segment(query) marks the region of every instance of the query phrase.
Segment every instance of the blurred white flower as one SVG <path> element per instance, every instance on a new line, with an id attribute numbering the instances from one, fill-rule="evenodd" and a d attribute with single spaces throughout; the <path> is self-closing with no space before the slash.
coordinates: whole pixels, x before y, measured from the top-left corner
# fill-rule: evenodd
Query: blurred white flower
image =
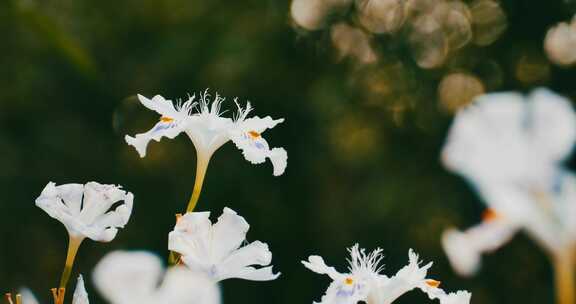
<path id="1" fill-rule="evenodd" d="M 504 184 L 531 187 L 536 187 L 535 191 L 545 191 L 549 183 L 571 151 L 576 138 L 576 117 L 569 101 L 545 89 L 538 89 L 526 98 L 516 93 L 497 93 L 484 95 L 476 99 L 474 103 L 458 112 L 450 129 L 447 140 L 442 152 L 443 163 L 449 170 L 462 175 L 475 183 L 486 184 Z"/>
<path id="2" fill-rule="evenodd" d="M 174 229 L 169 235 L 169 250 L 180 254 L 182 262 L 193 271 L 205 273 L 215 281 L 219 281 L 231 278 L 236 278 L 259 281 L 274 280 L 281 274 L 273 274 L 271 265 L 272 254 L 269 250 L 267 244 L 257 241 L 241 246 L 245 241 L 249 226 L 245 219 L 229 208 L 225 208 L 216 223 L 212 224 L 209 218 L 211 212 L 190 212 L 179 218 Z M 252 265 L 265 266 L 261 268 L 256 268 Z"/>
<path id="3" fill-rule="evenodd" d="M 89 300 L 88 295 L 85 288 L 84 281 L 81 274 L 78 278 L 76 287 L 75 291 L 73 295 L 72 304 L 89 304 Z M 32 292 L 29 289 L 25 288 L 19 292 L 20 296 L 21 294 L 22 304 L 39 304 L 39 302 Z"/>
<path id="4" fill-rule="evenodd" d="M 576 140 L 576 116 L 569 101 L 545 89 L 538 89 L 526 98 L 517 93 L 501 93 L 484 95 L 458 113 L 450 130 L 442 155 L 444 165 L 450 170 L 463 176 L 474 185 L 493 214 L 498 214 L 478 226 L 461 233 L 453 230 L 446 233 L 443 238 L 443 244 L 454 267 L 463 274 L 471 274 L 478 269 L 481 253 L 492 251 L 507 242 L 518 229 L 524 229 L 543 247 L 554 256 L 564 255 L 566 250 L 571 250 L 576 240 L 576 178 L 564 169 L 563 162 L 569 155 Z"/>
<path id="5" fill-rule="evenodd" d="M 253 164 L 263 163 L 267 157 L 273 163 L 275 177 L 284 173 L 287 162 L 287 152 L 282 148 L 276 148 L 270 149 L 266 141 L 261 135 L 265 130 L 270 129 L 285 120 L 281 119 L 274 120 L 268 116 L 264 118 L 255 117 L 247 118 L 252 108 L 249 102 L 244 109 L 237 104 L 238 114 L 234 119 L 221 117 L 220 107 L 224 99 L 217 94 L 212 102 L 211 97 L 206 90 L 200 97 L 199 103 L 195 103 L 195 94 L 182 104 L 175 104 L 159 95 L 154 96 L 151 100 L 138 94 L 139 101 L 147 108 L 156 112 L 161 115 L 160 120 L 152 129 L 145 133 L 139 134 L 134 137 L 125 136 L 126 142 L 134 147 L 141 157 L 145 157 L 148 143 L 152 140 L 160 141 L 163 136 L 172 139 L 184 131 L 195 145 L 199 164 L 207 165 L 213 153 L 231 139 L 237 147 L 242 150 L 245 158 Z"/>
<path id="6" fill-rule="evenodd" d="M 60 221 L 67 229 L 71 239 L 82 240 L 86 237 L 96 241 L 108 242 L 114 239 L 119 229 L 126 225 L 131 215 L 134 197 L 132 193 L 122 190 L 121 186 L 100 184 L 95 182 L 90 182 L 84 185 L 80 184 L 66 184 L 58 186 L 50 181 L 36 200 L 36 205 L 42 209 L 52 217 Z M 118 204 L 121 200 L 124 203 Z"/>
<path id="7" fill-rule="evenodd" d="M 347 273 L 341 273 L 326 265 L 323 259 L 319 256 L 310 256 L 307 261 L 302 261 L 305 267 L 317 273 L 328 275 L 333 280 L 319 304 L 355 304 L 361 302 L 369 304 L 387 304 L 392 303 L 403 294 L 417 288 L 427 293 L 430 299 L 439 299 L 441 304 L 468 304 L 470 299 L 470 293 L 461 291 L 456 294 L 446 294 L 442 289 L 438 288 L 440 282 L 426 278 L 427 270 L 431 267 L 432 263 L 421 266 L 417 255 L 410 249 L 409 254 L 409 263 L 397 272 L 395 276 L 389 277 L 380 273 L 383 267 L 378 265 L 382 258 L 382 249 L 377 249 L 368 254 L 356 244 L 348 250 L 351 256 Z"/>
<path id="8" fill-rule="evenodd" d="M 556 64 L 566 66 L 574 64 L 576 61 L 576 18 L 574 18 L 571 23 L 562 22 L 549 29 L 546 35 L 544 43 L 544 48 L 549 59 Z"/>
<path id="9" fill-rule="evenodd" d="M 463 232 L 453 229 L 446 230 L 442 237 L 442 244 L 452 266 L 459 274 L 467 276 L 473 274 L 478 271 L 481 261 L 481 254 L 492 252 L 510 240 L 514 235 L 518 229 L 518 227 L 496 215 L 491 209 L 487 209 L 486 214 L 482 223 Z"/>
<path id="10" fill-rule="evenodd" d="M 220 297 L 219 288 L 209 279 L 202 275 L 192 272 L 181 266 L 172 267 L 165 271 L 161 261 L 156 255 L 142 251 L 131 252 L 117 251 L 109 254 L 102 259 L 94 269 L 93 278 L 95 285 L 103 297 L 112 304 L 216 304 L 220 303 Z"/>

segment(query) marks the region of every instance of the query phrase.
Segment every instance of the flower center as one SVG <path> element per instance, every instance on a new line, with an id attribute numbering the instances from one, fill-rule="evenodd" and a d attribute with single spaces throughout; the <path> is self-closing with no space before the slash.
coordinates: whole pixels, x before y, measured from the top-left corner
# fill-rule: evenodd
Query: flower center
<path id="1" fill-rule="evenodd" d="M 427 282 L 425 283 L 431 287 L 436 288 L 440 286 L 441 282 L 436 280 L 430 279 L 428 279 L 424 282 Z"/>
<path id="2" fill-rule="evenodd" d="M 348 285 L 352 285 L 354 281 L 352 278 L 348 277 L 345 279 L 345 284 Z"/>
<path id="3" fill-rule="evenodd" d="M 259 133 L 255 131 L 250 131 L 248 132 L 249 136 L 253 139 L 256 139 L 260 137 L 261 136 L 260 133 Z"/>
<path id="4" fill-rule="evenodd" d="M 160 119 L 161 122 L 168 123 L 173 121 L 175 119 L 173 119 L 169 117 L 162 116 Z"/>
<path id="5" fill-rule="evenodd" d="M 498 219 L 501 216 L 493 209 L 489 208 L 483 211 L 482 218 L 484 222 L 490 222 Z"/>

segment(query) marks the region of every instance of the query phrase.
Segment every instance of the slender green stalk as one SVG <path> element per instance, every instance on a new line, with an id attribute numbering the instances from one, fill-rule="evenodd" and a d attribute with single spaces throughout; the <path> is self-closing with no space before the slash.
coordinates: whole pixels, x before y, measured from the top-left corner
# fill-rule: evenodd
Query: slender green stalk
<path id="1" fill-rule="evenodd" d="M 553 264 L 555 276 L 556 294 L 558 304 L 572 304 L 576 303 L 576 296 L 575 292 L 576 284 L 574 268 L 574 254 L 573 250 L 567 250 L 564 252 L 555 254 L 553 258 Z"/>
<path id="2" fill-rule="evenodd" d="M 192 212 L 195 208 L 197 204 L 202 190 L 203 182 L 205 177 L 209 162 L 210 158 L 206 157 L 202 154 L 197 154 L 197 161 L 195 181 L 192 194 L 187 207 L 186 212 Z"/>
<path id="3" fill-rule="evenodd" d="M 70 236 L 69 239 L 67 255 L 65 264 L 61 278 L 58 291 L 58 298 L 63 302 L 65 289 L 70 277 L 75 259 L 76 255 L 81 244 L 83 240 L 83 237 L 78 237 Z"/>

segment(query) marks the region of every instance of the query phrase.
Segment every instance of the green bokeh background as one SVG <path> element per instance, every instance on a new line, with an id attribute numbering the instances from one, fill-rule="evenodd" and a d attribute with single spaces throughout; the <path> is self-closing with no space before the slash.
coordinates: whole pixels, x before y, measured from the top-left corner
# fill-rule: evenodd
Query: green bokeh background
<path id="1" fill-rule="evenodd" d="M 194 181 L 195 155 L 191 142 L 184 136 L 151 144 L 148 157 L 141 159 L 123 140 L 124 135 L 147 131 L 158 118 L 136 101 L 135 94 L 176 98 L 208 88 L 227 96 L 252 101 L 256 114 L 287 118 L 285 122 L 265 134 L 272 146 L 286 147 L 290 161 L 285 175 L 273 178 L 270 164 L 255 166 L 246 162 L 233 144 L 227 144 L 212 158 L 198 210 L 211 210 L 216 217 L 226 205 L 243 215 L 252 226 L 247 239 L 267 241 L 274 255 L 273 263 L 283 276 L 272 282 L 226 281 L 222 284 L 224 303 L 309 303 L 320 298 L 330 280 L 305 269 L 299 261 L 311 254 L 322 254 L 328 263 L 344 271 L 346 248 L 357 242 L 368 249 L 383 247 L 385 254 L 385 273 L 392 274 L 406 263 L 408 248 L 414 248 L 425 261 L 435 261 L 430 275 L 450 290 L 465 289 L 473 291 L 473 303 L 553 303 L 552 275 L 543 253 L 522 234 L 496 253 L 485 257 L 483 270 L 474 278 L 460 278 L 451 270 L 438 238 L 447 227 L 468 227 L 479 221 L 483 205 L 463 179 L 446 172 L 439 162 L 439 153 L 452 116 L 440 108 L 435 90 L 444 71 L 423 71 L 400 52 L 405 76 L 389 84 L 410 89 L 382 99 L 372 96 L 359 84 L 366 74 L 383 72 L 384 66 L 358 70 L 350 61 L 338 62 L 325 33 L 303 34 L 290 23 L 288 0 L 178 0 L 152 1 L 2 0 L 0 6 L 0 285 L 5 292 L 23 286 L 31 287 L 44 303 L 49 303 L 48 289 L 57 285 L 65 255 L 66 235 L 64 227 L 34 206 L 34 201 L 48 181 L 59 183 L 95 181 L 120 184 L 135 194 L 135 207 L 130 223 L 111 244 L 84 242 L 74 271 L 85 273 L 93 304 L 102 303 L 90 282 L 91 268 L 108 252 L 118 249 L 147 249 L 166 257 L 167 235 L 174 223 L 174 214 L 184 210 Z M 508 31 L 493 45 L 479 52 L 464 53 L 471 60 L 479 55 L 499 62 L 504 78 L 493 90 L 527 90 L 544 84 L 567 96 L 576 97 L 576 70 L 556 68 L 546 61 L 541 45 L 547 29 L 556 22 L 570 19 L 574 12 L 574 1 L 509 0 L 501 2 L 508 16 Z M 547 72 L 529 81 L 517 80 L 515 70 L 517 54 L 528 54 Z M 401 298 L 397 303 L 425 303 L 427 297 L 416 291 Z M 231 97 L 225 107 L 232 109 Z"/>

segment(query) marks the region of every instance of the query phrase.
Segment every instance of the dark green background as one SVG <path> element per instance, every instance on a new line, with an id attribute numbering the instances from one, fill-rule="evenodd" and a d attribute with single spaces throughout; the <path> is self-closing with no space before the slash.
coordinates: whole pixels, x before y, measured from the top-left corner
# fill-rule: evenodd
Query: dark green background
<path id="1" fill-rule="evenodd" d="M 320 298 L 330 280 L 305 269 L 299 261 L 311 254 L 322 254 L 328 263 L 344 271 L 346 248 L 357 242 L 369 249 L 384 247 L 387 274 L 392 275 L 407 262 L 407 250 L 412 247 L 427 261 L 435 261 L 429 276 L 442 281 L 447 290 L 466 289 L 473 292 L 473 303 L 553 303 L 552 276 L 544 254 L 522 234 L 495 254 L 485 257 L 483 270 L 473 279 L 459 278 L 451 269 L 438 241 L 443 230 L 451 226 L 464 228 L 478 223 L 483 205 L 463 180 L 446 172 L 439 163 L 439 154 L 451 117 L 439 108 L 435 88 L 446 69 L 427 71 L 419 69 L 402 50 L 402 38 L 377 38 L 400 46 L 391 50 L 403 64 L 404 73 L 391 84 L 400 88 L 395 96 L 380 99 L 370 94 L 361 84 L 364 75 L 387 71 L 385 66 L 356 69 L 351 61 L 337 62 L 326 32 L 307 34 L 294 29 L 289 17 L 289 2 L 277 0 L 176 0 L 156 1 L 0 0 L 0 286 L 6 291 L 27 285 L 48 304 L 48 288 L 56 286 L 65 255 L 66 233 L 62 225 L 34 206 L 34 201 L 48 181 L 60 183 L 95 181 L 120 184 L 135 194 L 135 209 L 128 227 L 110 244 L 84 242 L 75 269 L 87 275 L 102 256 L 115 249 L 149 249 L 166 257 L 167 234 L 172 228 L 175 213 L 184 210 L 194 179 L 195 155 L 191 142 L 184 136 L 151 144 L 148 157 L 141 159 L 123 140 L 124 135 L 148 131 L 158 116 L 137 103 L 135 93 L 179 98 L 208 87 L 229 97 L 238 96 L 255 104 L 255 114 L 287 118 L 285 123 L 264 134 L 272 146 L 284 146 L 289 152 L 289 164 L 285 175 L 273 178 L 270 164 L 252 166 L 230 142 L 213 156 L 198 209 L 212 211 L 217 216 L 226 205 L 242 214 L 252 226 L 247 239 L 266 241 L 273 252 L 275 268 L 284 274 L 273 282 L 225 281 L 222 285 L 225 303 L 309 303 Z M 515 0 L 502 2 L 510 23 L 506 34 L 489 48 L 464 52 L 464 58 L 489 58 L 499 62 L 504 80 L 490 90 L 527 90 L 542 84 L 568 96 L 576 97 L 576 74 L 574 69 L 561 69 L 547 64 L 541 46 L 547 27 L 572 17 L 574 1 Z M 528 83 L 515 79 L 514 67 L 518 54 L 528 54 L 547 69 L 547 76 Z M 415 290 L 396 303 L 425 303 L 427 297 Z M 88 277 L 92 303 L 100 303 Z M 411 107 L 402 104 L 410 99 Z"/>

